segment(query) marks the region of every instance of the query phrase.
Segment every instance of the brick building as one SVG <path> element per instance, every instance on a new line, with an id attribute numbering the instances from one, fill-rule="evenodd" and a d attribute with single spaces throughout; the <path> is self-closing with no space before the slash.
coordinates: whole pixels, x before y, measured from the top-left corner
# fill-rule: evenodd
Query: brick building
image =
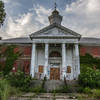
<path id="1" fill-rule="evenodd" d="M 2 45 L 7 44 L 13 44 L 18 46 L 15 49 L 14 47 L 14 52 L 21 51 L 22 53 L 21 57 L 15 62 L 12 70 L 15 72 L 18 70 L 18 66 L 19 67 L 27 74 L 33 75 L 31 76 L 36 78 L 41 79 L 45 76 L 49 79 L 54 80 L 58 80 L 66 78 L 66 80 L 72 80 L 77 79 L 79 74 L 80 74 L 80 65 L 79 54 L 83 56 L 87 53 L 88 53 L 95 57 L 100 57 L 100 39 L 98 38 L 90 38 L 88 37 L 84 38 L 79 34 L 61 25 L 62 19 L 63 18 L 56 9 L 52 12 L 52 15 L 48 17 L 49 19 L 50 25 L 44 28 L 43 29 L 31 34 L 29 37 L 25 37 L 15 38 L 0 40 L 0 44 Z M 3 51 L 6 49 L 4 48 L 1 50 Z M 80 54 L 79 52 L 80 50 Z"/>

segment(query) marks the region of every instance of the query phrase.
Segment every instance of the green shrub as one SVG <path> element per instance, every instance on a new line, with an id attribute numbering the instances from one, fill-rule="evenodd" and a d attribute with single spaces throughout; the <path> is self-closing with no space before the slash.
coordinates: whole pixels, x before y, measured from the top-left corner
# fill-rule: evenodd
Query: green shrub
<path id="1" fill-rule="evenodd" d="M 91 91 L 93 96 L 100 99 L 100 89 L 94 89 Z"/>
<path id="2" fill-rule="evenodd" d="M 29 91 L 30 85 L 31 80 L 32 80 L 30 76 L 29 75 L 25 75 L 24 72 L 19 71 L 15 73 L 11 72 L 8 76 L 7 74 L 6 78 L 9 82 L 11 85 L 12 86 L 18 88 L 20 88 L 20 90 L 27 92 Z"/>
<path id="3" fill-rule="evenodd" d="M 80 56 L 80 63 L 85 65 L 89 65 L 92 69 L 95 65 L 95 68 L 100 70 L 100 58 L 96 58 L 89 54 L 84 55 L 86 56 Z"/>
<path id="4" fill-rule="evenodd" d="M 8 99 L 10 95 L 11 88 L 8 82 L 6 81 L 8 80 L 0 80 L 0 100 L 8 100 Z"/>
<path id="5" fill-rule="evenodd" d="M 45 93 L 47 91 L 43 90 L 45 89 L 41 87 L 43 86 L 41 85 L 36 87 L 30 88 L 30 92 L 41 93 Z"/>
<path id="6" fill-rule="evenodd" d="M 87 87 L 83 89 L 83 93 L 90 94 L 91 93 L 91 89 L 88 87 Z"/>
<path id="7" fill-rule="evenodd" d="M 82 68 L 81 73 L 79 76 L 79 84 L 84 87 L 88 87 L 93 88 L 100 87 L 100 71 L 99 70 L 95 70 L 85 65 L 85 68 L 84 66 L 80 66 L 82 67 L 81 70 Z"/>
<path id="8" fill-rule="evenodd" d="M 77 92 L 82 93 L 83 93 L 84 89 L 84 87 L 80 87 L 82 86 L 79 87 Z"/>

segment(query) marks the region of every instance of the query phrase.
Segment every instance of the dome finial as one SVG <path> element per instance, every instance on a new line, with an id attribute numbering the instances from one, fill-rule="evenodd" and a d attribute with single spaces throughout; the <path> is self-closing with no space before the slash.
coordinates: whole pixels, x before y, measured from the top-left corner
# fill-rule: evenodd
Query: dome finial
<path id="1" fill-rule="evenodd" d="M 56 11 L 57 5 L 56 0 L 55 1 L 55 7 L 54 7 Z"/>

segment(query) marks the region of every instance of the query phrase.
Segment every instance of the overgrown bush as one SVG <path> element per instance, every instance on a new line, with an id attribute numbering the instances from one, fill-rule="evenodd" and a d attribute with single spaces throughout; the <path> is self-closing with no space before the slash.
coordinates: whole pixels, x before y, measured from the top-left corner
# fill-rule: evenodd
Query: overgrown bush
<path id="1" fill-rule="evenodd" d="M 0 100 L 8 100 L 8 99 L 10 95 L 11 88 L 8 82 L 6 82 L 8 81 L 3 79 L 1 80 L 0 81 Z"/>
<path id="2" fill-rule="evenodd" d="M 100 99 L 100 89 L 94 89 L 92 90 L 91 90 L 93 97 L 95 97 L 99 99 Z"/>
<path id="3" fill-rule="evenodd" d="M 84 87 L 88 87 L 93 88 L 99 87 L 100 89 L 100 71 L 97 69 L 94 70 L 94 69 L 86 65 L 83 65 L 82 63 L 81 69 L 81 73 L 79 77 L 79 84 Z"/>
<path id="4" fill-rule="evenodd" d="M 89 54 L 84 55 L 86 56 L 80 56 L 80 63 L 86 65 L 90 66 L 91 68 L 98 69 L 100 70 L 100 58 L 96 58 Z"/>
<path id="5" fill-rule="evenodd" d="M 25 92 L 29 91 L 30 85 L 32 79 L 31 76 L 23 74 L 25 73 L 23 72 L 19 71 L 15 73 L 11 72 L 8 76 L 7 74 L 6 78 L 9 82 L 11 85 L 12 86 L 17 88 L 21 88 L 19 89 Z"/>
<path id="6" fill-rule="evenodd" d="M 87 87 L 83 89 L 83 93 L 90 94 L 91 93 L 91 89 L 88 87 Z"/>

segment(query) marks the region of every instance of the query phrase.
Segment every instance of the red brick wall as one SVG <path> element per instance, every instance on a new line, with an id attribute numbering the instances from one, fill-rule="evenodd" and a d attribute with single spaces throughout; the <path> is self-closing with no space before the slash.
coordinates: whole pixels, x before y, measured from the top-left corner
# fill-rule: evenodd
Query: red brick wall
<path id="1" fill-rule="evenodd" d="M 87 53 L 95 57 L 100 57 L 100 46 L 81 46 L 80 49 L 80 55 L 83 56 Z"/>
<path id="2" fill-rule="evenodd" d="M 26 73 L 27 74 L 29 74 L 30 70 L 30 66 L 31 56 L 31 47 L 32 49 L 31 45 L 24 45 L 26 46 L 22 45 L 17 45 L 14 49 L 14 53 L 20 52 L 21 54 L 22 55 L 18 58 L 19 59 L 15 61 L 12 69 L 12 72 L 17 72 L 18 69 L 20 69 Z M 4 53 L 6 51 L 6 47 L 2 48 L 0 52 Z M 0 62 L 3 63 L 6 61 L 0 59 Z"/>

